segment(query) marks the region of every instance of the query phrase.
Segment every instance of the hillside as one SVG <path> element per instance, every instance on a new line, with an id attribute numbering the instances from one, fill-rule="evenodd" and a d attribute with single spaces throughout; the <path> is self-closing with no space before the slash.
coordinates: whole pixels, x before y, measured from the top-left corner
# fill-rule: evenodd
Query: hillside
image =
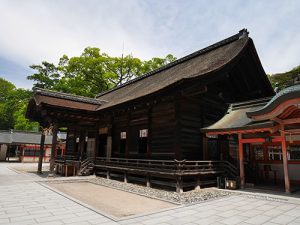
<path id="1" fill-rule="evenodd" d="M 275 87 L 275 84 L 278 83 L 278 87 L 281 89 L 283 88 L 291 85 L 294 84 L 294 81 L 297 76 L 300 76 L 300 65 L 296 67 L 289 71 L 284 73 L 280 73 L 269 75 L 268 76 L 273 87 Z"/>

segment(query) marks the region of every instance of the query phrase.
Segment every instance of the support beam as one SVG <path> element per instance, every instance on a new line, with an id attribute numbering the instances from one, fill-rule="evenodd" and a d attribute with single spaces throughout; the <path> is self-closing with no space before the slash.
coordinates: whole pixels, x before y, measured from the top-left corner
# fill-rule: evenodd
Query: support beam
<path id="1" fill-rule="evenodd" d="M 176 192 L 179 193 L 183 193 L 183 192 L 182 177 L 180 176 L 178 176 L 176 180 Z"/>
<path id="2" fill-rule="evenodd" d="M 112 150 L 112 136 L 107 136 L 107 142 L 106 157 L 107 159 L 111 158 Z"/>
<path id="3" fill-rule="evenodd" d="M 245 181 L 244 164 L 244 158 L 243 149 L 242 134 L 238 134 L 238 143 L 239 157 L 240 173 L 240 184 L 242 189 L 246 188 L 245 187 Z"/>
<path id="4" fill-rule="evenodd" d="M 288 168 L 287 154 L 286 141 L 284 132 L 281 132 L 282 140 L 282 149 L 283 165 L 284 175 L 285 187 L 285 191 L 286 193 L 290 193 L 291 192 L 290 189 L 290 182 Z"/>
<path id="5" fill-rule="evenodd" d="M 45 139 L 45 135 L 44 131 L 42 131 L 40 145 L 39 157 L 38 168 L 37 172 L 38 174 L 42 174 L 42 165 L 44 153 L 44 147 Z"/>
<path id="6" fill-rule="evenodd" d="M 125 171 L 124 176 L 124 183 L 128 183 L 127 171 L 126 173 Z"/>
<path id="7" fill-rule="evenodd" d="M 110 127 L 109 125 L 108 128 L 107 140 L 106 153 L 106 157 L 107 159 L 111 158 L 112 152 L 112 122 Z"/>
<path id="8" fill-rule="evenodd" d="M 197 176 L 196 181 L 195 191 L 196 190 L 200 190 L 201 189 L 200 182 L 200 176 Z"/>
<path id="9" fill-rule="evenodd" d="M 151 159 L 152 151 L 152 107 L 149 107 L 147 114 L 148 118 L 148 126 L 147 124 L 148 129 L 148 133 L 147 148 L 147 155 L 148 159 Z"/>
<path id="10" fill-rule="evenodd" d="M 208 160 L 209 156 L 208 158 L 208 138 L 203 135 L 202 141 L 203 139 L 202 143 L 203 141 L 203 149 L 202 147 L 203 151 L 203 160 Z"/>
<path id="11" fill-rule="evenodd" d="M 177 160 L 181 160 L 181 129 L 180 112 L 180 99 L 178 95 L 175 100 L 174 106 L 175 108 L 175 116 L 176 124 L 174 140 L 174 145 L 175 157 Z"/>
<path id="12" fill-rule="evenodd" d="M 146 186 L 150 188 L 151 186 L 151 179 L 149 174 L 147 174 L 146 179 L 147 179 L 146 184 Z"/>
<path id="13" fill-rule="evenodd" d="M 50 171 L 49 176 L 53 176 L 55 159 L 55 154 L 57 142 L 57 138 L 58 126 L 57 124 L 54 124 L 52 130 L 52 144 L 51 148 L 50 163 Z"/>

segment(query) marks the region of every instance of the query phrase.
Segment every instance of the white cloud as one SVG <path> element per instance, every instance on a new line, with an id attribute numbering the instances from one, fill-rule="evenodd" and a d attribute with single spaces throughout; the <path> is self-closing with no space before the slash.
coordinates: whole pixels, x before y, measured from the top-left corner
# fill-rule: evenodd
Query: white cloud
<path id="1" fill-rule="evenodd" d="M 240 0 L 226 1 L 199 1 L 191 0 L 187 1 L 131 0 L 124 1 L 120 0 L 107 1 L 103 0 L 28 0 L 24 1 L 14 0 L 0 0 L 0 57 L 14 62 L 24 67 L 34 63 L 39 63 L 44 60 L 55 62 L 64 54 L 71 56 L 78 55 L 88 46 L 95 46 L 112 55 L 120 55 L 122 51 L 122 45 L 125 44 L 125 53 L 133 53 L 136 57 L 147 58 L 155 56 L 163 56 L 169 53 L 179 56 L 183 56 L 236 33 L 240 29 L 245 27 L 249 29 L 250 35 L 254 40 L 260 57 L 267 73 L 272 73 L 285 71 L 299 64 L 300 36 L 298 30 L 300 19 L 299 13 L 300 9 L 300 1 L 253 1 L 249 2 Z"/>

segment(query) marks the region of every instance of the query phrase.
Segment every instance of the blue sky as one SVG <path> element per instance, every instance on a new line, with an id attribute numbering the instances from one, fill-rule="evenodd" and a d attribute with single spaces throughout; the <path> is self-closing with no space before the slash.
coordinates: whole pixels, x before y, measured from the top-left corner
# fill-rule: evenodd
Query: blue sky
<path id="1" fill-rule="evenodd" d="M 154 0 L 44 0 L 0 0 L 0 76 L 16 84 L 17 87 L 30 88 L 33 82 L 26 80 L 26 76 L 34 73 L 28 66 L 32 64 L 39 64 L 44 60 L 57 63 L 59 58 L 64 54 L 71 56 L 79 55 L 86 46 L 98 47 L 104 52 L 114 56 L 121 55 L 124 42 L 124 52 L 143 59 L 148 59 L 155 56 L 162 57 L 170 53 L 176 56 L 181 57 L 234 34 L 243 28 L 247 28 L 254 42 L 263 65 L 267 73 L 273 73 L 284 72 L 300 64 L 300 1 L 268 0 L 270 1 L 220 0 L 176 0 L 170 1 Z"/>

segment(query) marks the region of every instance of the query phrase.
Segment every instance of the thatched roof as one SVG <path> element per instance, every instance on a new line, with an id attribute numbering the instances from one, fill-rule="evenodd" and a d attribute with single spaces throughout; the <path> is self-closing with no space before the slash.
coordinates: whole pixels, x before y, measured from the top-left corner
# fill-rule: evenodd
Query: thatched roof
<path id="1" fill-rule="evenodd" d="M 238 56 L 247 45 L 249 39 L 247 30 L 243 29 L 237 34 L 217 43 L 175 61 L 163 67 L 144 75 L 128 82 L 120 86 L 105 92 L 101 93 L 96 98 L 107 101 L 107 103 L 100 105 L 97 110 L 108 108 L 123 103 L 145 96 L 152 94 L 181 81 L 202 76 L 221 69 L 230 62 L 237 56 Z"/>
<path id="2" fill-rule="evenodd" d="M 35 89 L 34 96 L 34 98 L 30 101 L 34 101 L 35 105 L 44 104 L 56 106 L 74 109 L 85 110 L 90 111 L 94 111 L 101 105 L 106 102 L 101 100 L 93 98 L 86 97 L 70 94 L 42 89 Z"/>
<path id="3" fill-rule="evenodd" d="M 35 107 L 41 104 L 74 110 L 86 111 L 94 113 L 98 111 L 122 104 L 130 101 L 154 94 L 164 90 L 183 81 L 191 79 L 196 79 L 215 74 L 215 72 L 222 70 L 226 66 L 231 64 L 236 58 L 242 54 L 244 49 L 249 46 L 253 48 L 254 47 L 253 42 L 248 36 L 247 30 L 243 29 L 238 33 L 228 38 L 214 44 L 177 60 L 163 67 L 146 74 L 105 92 L 101 93 L 94 98 L 90 98 L 74 95 L 40 89 L 35 90 L 34 98 L 30 101 L 26 115 L 27 118 L 31 118 Z"/>

